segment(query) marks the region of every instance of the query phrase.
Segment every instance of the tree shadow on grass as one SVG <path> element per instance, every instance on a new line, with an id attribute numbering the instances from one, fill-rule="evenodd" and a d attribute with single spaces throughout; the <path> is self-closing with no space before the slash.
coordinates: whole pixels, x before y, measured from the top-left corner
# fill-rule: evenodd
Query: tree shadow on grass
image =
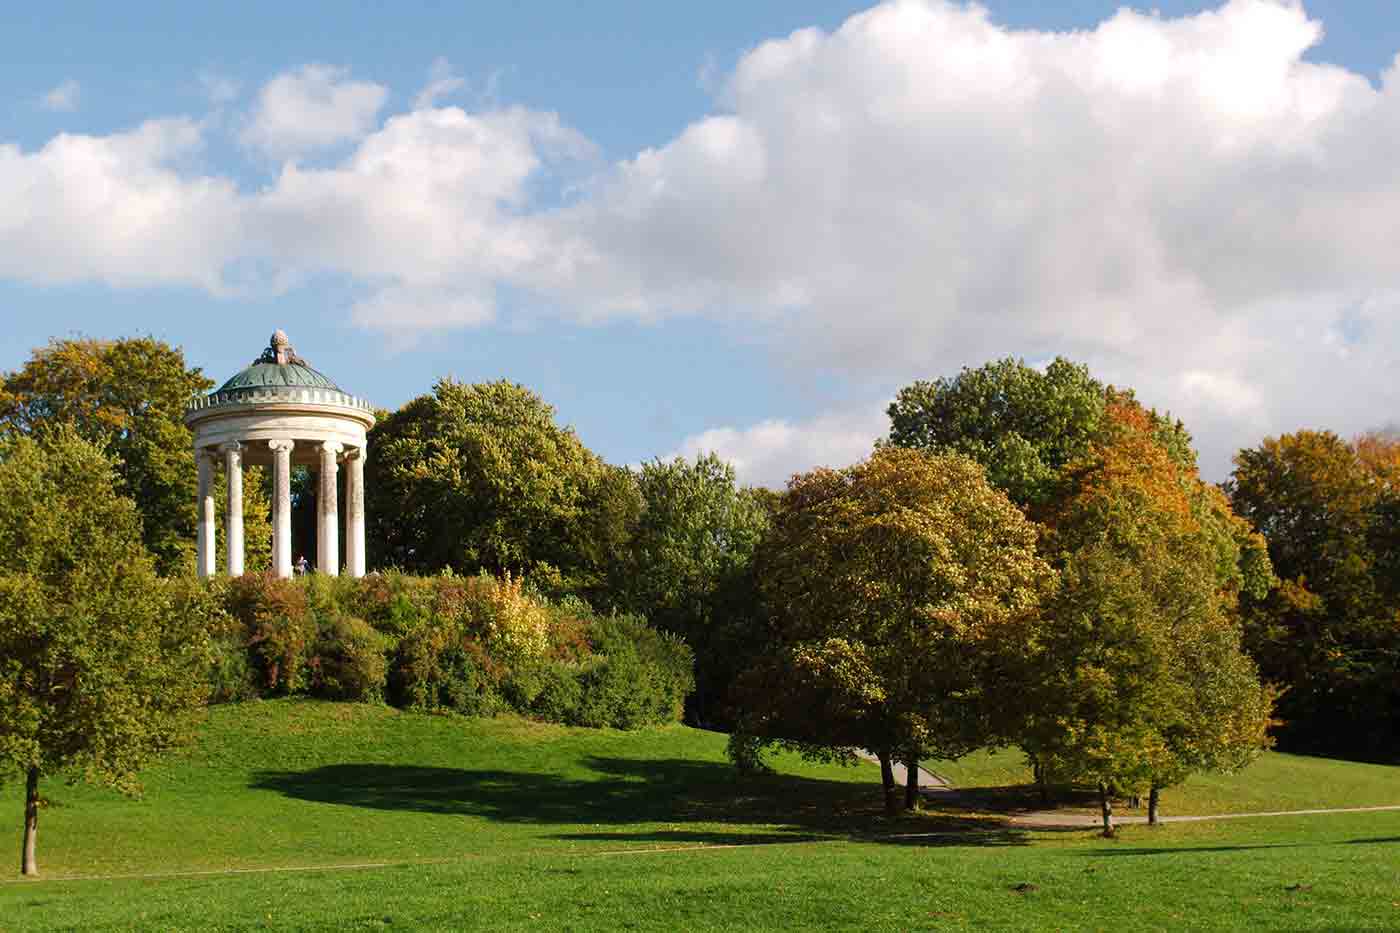
<path id="1" fill-rule="evenodd" d="M 1057 786 L 1049 803 L 1045 802 L 1035 785 L 1014 785 L 952 788 L 946 791 L 932 790 L 927 798 L 937 802 L 940 809 L 967 812 L 992 813 L 1013 816 L 1058 809 L 1071 810 L 1091 809 L 1096 813 L 1099 805 L 1097 792 L 1089 789 Z"/>
<path id="2" fill-rule="evenodd" d="M 1028 834 L 994 819 L 973 815 L 917 814 L 891 819 L 881 815 L 879 786 L 773 774 L 740 779 L 728 764 L 677 759 L 645 760 L 592 756 L 582 762 L 593 774 L 585 778 L 540 773 L 348 762 L 300 771 L 264 771 L 256 774 L 250 786 L 306 801 L 374 809 L 476 817 L 494 821 L 564 827 L 583 824 L 589 828 L 555 833 L 557 839 L 686 844 L 743 844 L 854 839 L 914 845 L 1023 845 Z"/>

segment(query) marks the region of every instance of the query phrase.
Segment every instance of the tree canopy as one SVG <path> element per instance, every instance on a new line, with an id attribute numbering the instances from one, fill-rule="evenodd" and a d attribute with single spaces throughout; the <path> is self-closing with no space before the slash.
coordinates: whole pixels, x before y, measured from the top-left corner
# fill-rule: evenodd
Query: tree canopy
<path id="1" fill-rule="evenodd" d="M 1239 451 L 1227 490 L 1235 509 L 1260 529 L 1283 585 L 1270 593 L 1246 600 L 1247 640 L 1266 677 L 1285 688 L 1279 704 L 1281 746 L 1291 750 L 1390 761 L 1400 756 L 1400 609 L 1396 608 L 1400 585 L 1400 443 L 1374 434 L 1349 444 L 1332 432 L 1301 431 L 1264 440 L 1259 446 Z"/>
<path id="2" fill-rule="evenodd" d="M 1006 704 L 1008 659 L 1033 641 L 1039 602 L 1053 580 L 1049 566 L 1036 554 L 1036 529 L 1013 503 L 987 483 L 981 467 L 965 457 L 885 447 L 864 462 L 841 471 L 821 469 L 792 478 L 758 558 L 759 582 L 777 640 L 740 681 L 741 730 L 760 738 L 791 741 L 810 752 L 842 756 L 852 744 L 913 766 L 924 757 L 956 758 L 995 737 L 995 711 Z"/>
<path id="3" fill-rule="evenodd" d="M 609 597 L 616 607 L 641 614 L 655 626 L 683 637 L 697 654 L 697 687 L 691 701 L 692 721 L 712 725 L 722 716 L 721 705 L 731 680 L 746 663 L 753 648 L 755 583 L 751 568 L 753 554 L 769 523 L 763 495 L 738 487 L 733 468 L 712 453 L 690 462 L 681 458 L 644 463 L 633 475 L 642 504 L 611 574 Z"/>
<path id="4" fill-rule="evenodd" d="M 1088 455 L 1066 467 L 1065 494 L 1048 514 L 1048 551 L 1061 571 L 1061 588 L 1049 605 L 1040 645 L 1032 653 L 1022 745 L 1045 774 L 1099 785 L 1103 796 L 1105 831 L 1112 833 L 1109 793 L 1126 789 L 1150 789 L 1154 819 L 1157 790 L 1180 782 L 1194 769 L 1232 770 L 1249 762 L 1265 745 L 1271 698 L 1242 648 L 1235 600 L 1243 586 L 1267 589 L 1267 581 L 1253 579 L 1268 569 L 1249 530 L 1228 512 L 1218 494 L 1177 462 L 1157 439 L 1151 414 L 1122 397 L 1107 406 L 1103 430 Z"/>
<path id="5" fill-rule="evenodd" d="M 431 573 L 447 567 L 459 572 L 526 573 L 546 588 L 589 589 L 602 573 L 600 549 L 621 535 L 636 505 L 635 492 L 569 430 L 556 424 L 554 409 L 525 387 L 504 381 L 468 385 L 447 378 L 378 423 L 370 434 L 366 486 L 370 559 L 375 564 Z"/>
<path id="6" fill-rule="evenodd" d="M 916 382 L 900 390 L 888 409 L 891 425 L 888 444 L 925 450 L 959 452 L 985 466 L 990 482 L 1023 507 L 1045 504 L 1053 497 L 1055 484 L 1064 465 L 1085 454 L 1100 424 L 1105 404 L 1105 386 L 1090 376 L 1087 368 L 1058 357 L 1042 371 L 1010 358 L 963 370 L 955 377 Z"/>
<path id="7" fill-rule="evenodd" d="M 58 425 L 69 425 L 113 459 L 120 491 L 135 501 L 142 521 L 142 538 L 163 573 L 183 572 L 191 566 L 195 530 L 196 473 L 190 433 L 182 421 L 187 403 L 213 385 L 198 368 L 187 367 L 182 351 L 150 336 L 109 340 L 85 338 L 57 339 L 34 351 L 23 367 L 0 378 L 0 433 L 34 434 Z M 255 522 L 259 517 L 256 495 L 248 507 Z"/>
<path id="8" fill-rule="evenodd" d="M 65 425 L 34 438 L 16 434 L 0 440 L 0 769 L 21 773 L 27 783 L 22 871 L 35 874 L 40 778 L 58 773 L 134 792 L 138 768 L 181 734 L 181 713 L 205 699 L 208 640 L 207 620 L 181 594 L 185 581 L 160 582 L 141 540 L 139 515 L 132 501 L 118 494 L 113 466 L 96 447 Z"/>

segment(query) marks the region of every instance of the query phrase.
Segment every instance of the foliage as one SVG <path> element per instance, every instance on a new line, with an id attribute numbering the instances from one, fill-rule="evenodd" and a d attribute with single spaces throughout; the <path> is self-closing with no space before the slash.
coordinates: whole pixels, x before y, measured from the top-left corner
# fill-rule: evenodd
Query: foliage
<path id="1" fill-rule="evenodd" d="M 388 665 L 385 653 L 391 641 L 361 619 L 346 615 L 336 615 L 320 630 L 317 641 L 314 692 L 329 699 L 365 701 L 379 701 L 383 699 Z"/>
<path id="2" fill-rule="evenodd" d="M 140 519 L 132 502 L 118 493 L 112 466 L 100 450 L 67 426 L 43 432 L 38 439 L 15 434 L 0 442 L 0 767 L 25 773 L 28 787 L 25 873 L 33 873 L 32 845 L 37 818 L 39 778 L 61 773 L 135 793 L 137 769 L 182 736 L 182 714 L 205 698 L 203 667 L 207 662 L 209 621 L 181 582 L 162 584 L 142 543 Z"/>
<path id="3" fill-rule="evenodd" d="M 589 627 L 587 637 L 594 654 L 602 662 L 580 671 L 582 698 L 578 725 L 614 725 L 621 728 L 633 728 L 650 723 L 675 721 L 680 718 L 686 695 L 693 689 L 693 655 L 682 639 L 669 633 L 657 632 L 638 616 L 598 616 Z"/>
<path id="4" fill-rule="evenodd" d="M 864 462 L 840 471 L 822 469 L 793 477 L 759 559 L 759 580 L 779 640 L 740 681 L 743 731 L 766 738 L 794 740 L 820 755 L 856 745 L 909 762 L 929 757 L 957 757 L 997 737 L 996 713 L 1015 686 L 1003 674 L 1036 634 L 1039 601 L 1052 582 L 1051 569 L 1035 554 L 1036 529 L 1004 495 L 988 486 L 981 467 L 963 456 L 885 447 Z"/>
<path id="5" fill-rule="evenodd" d="M 479 625 L 485 632 L 485 645 L 494 658 L 507 665 L 519 664 L 542 657 L 548 649 L 550 640 L 550 619 L 546 608 L 541 601 L 525 594 L 523 576 L 514 578 L 507 572 L 503 578 L 487 578 L 483 589 L 485 598 L 481 608 Z"/>
<path id="6" fill-rule="evenodd" d="M 551 602 L 530 592 L 519 577 L 419 577 L 395 572 L 356 579 L 315 575 L 286 581 L 262 574 L 211 583 L 209 592 L 226 606 L 226 623 L 215 639 L 221 648 L 235 641 L 247 655 L 247 666 L 257 674 L 252 689 L 261 695 L 309 694 L 334 699 L 382 700 L 420 711 L 487 717 L 508 710 L 556 722 L 624 728 L 677 720 L 686 694 L 693 688 L 692 655 L 681 639 L 651 629 L 641 618 L 596 614 L 578 599 Z M 213 678 L 222 690 L 218 699 L 231 699 L 246 682 L 233 659 L 221 656 Z"/>
<path id="7" fill-rule="evenodd" d="M 418 397 L 376 425 L 368 442 L 375 455 L 366 463 L 370 562 L 424 573 L 450 569 L 459 574 L 521 572 L 549 590 L 587 589 L 600 574 L 598 542 L 611 540 L 626 521 L 628 485 L 583 445 L 572 431 L 555 425 L 554 409 L 524 387 L 506 382 L 469 385 L 449 380 L 438 381 L 432 394 Z"/>
<path id="8" fill-rule="evenodd" d="M 244 626 L 246 643 L 250 649 L 250 659 L 261 677 L 263 688 L 271 694 L 287 694 L 303 691 L 310 683 L 309 667 L 317 631 L 316 623 L 308 609 L 306 589 L 295 581 L 277 578 L 269 574 L 246 575 L 228 583 L 228 612 Z"/>
<path id="9" fill-rule="evenodd" d="M 737 487 L 733 468 L 711 453 L 690 462 L 678 457 L 668 463 L 658 460 L 643 464 L 634 476 L 643 505 L 611 575 L 608 597 L 617 608 L 644 616 L 653 626 L 681 637 L 695 650 L 697 688 L 691 699 L 692 721 L 712 726 L 723 721 L 722 705 L 732 681 L 755 651 L 762 629 L 755 617 L 757 594 L 752 562 L 754 552 L 768 525 L 768 512 L 758 492 Z"/>
<path id="10" fill-rule="evenodd" d="M 989 482 L 1023 507 L 1043 506 L 1055 496 L 1060 471 L 1070 462 L 1084 455 L 1097 431 L 1105 407 L 1106 387 L 1089 375 L 1087 368 L 1058 357 L 1041 371 L 1009 357 L 975 369 L 965 368 L 956 377 L 917 382 L 900 390 L 887 412 L 891 420 L 889 444 L 931 451 L 962 453 L 985 466 Z"/>
<path id="11" fill-rule="evenodd" d="M 1133 402 L 1119 398 L 1106 408 L 1104 429 L 1089 454 L 1065 470 L 1067 494 L 1049 512 L 1049 546 L 1061 570 L 1061 588 L 1046 610 L 1053 619 L 1030 661 L 1027 723 L 1020 741 L 1035 761 L 1059 779 L 1086 781 L 1110 791 L 1171 786 L 1196 769 L 1230 770 L 1245 765 L 1265 746 L 1271 694 L 1260 686 L 1254 665 L 1243 653 L 1235 606 L 1238 593 L 1261 568 L 1241 569 L 1241 543 L 1252 539 L 1215 494 L 1158 441 L 1152 417 Z"/>
<path id="12" fill-rule="evenodd" d="M 1226 489 L 1236 510 L 1259 527 L 1284 586 L 1246 600 L 1247 638 L 1265 676 L 1285 688 L 1279 704 L 1281 746 L 1293 750 L 1385 760 L 1400 758 L 1395 736 L 1400 733 L 1400 609 L 1400 443 L 1372 434 L 1349 444 L 1331 432 L 1301 431 L 1265 440 L 1257 447 L 1240 451 Z"/>
<path id="13" fill-rule="evenodd" d="M 182 572 L 192 565 L 191 549 L 195 534 L 196 473 L 190 431 L 182 424 L 185 406 L 213 384 L 196 368 L 187 368 L 183 352 L 151 337 L 106 340 L 86 338 L 56 339 L 35 351 L 20 370 L 0 376 L 0 433 L 35 434 L 60 423 L 69 425 L 113 459 L 119 492 L 134 499 L 141 517 L 143 541 L 156 558 L 158 570 L 167 574 Z M 245 501 L 248 519 L 265 521 L 255 495 Z"/>
<path id="14" fill-rule="evenodd" d="M 244 573 L 259 573 L 269 570 L 272 565 L 271 474 L 262 467 L 245 465 L 242 471 L 243 478 L 242 497 L 243 507 Z M 225 468 L 221 459 L 212 474 L 215 508 L 215 555 L 216 571 L 220 574 L 227 574 L 227 488 Z"/>

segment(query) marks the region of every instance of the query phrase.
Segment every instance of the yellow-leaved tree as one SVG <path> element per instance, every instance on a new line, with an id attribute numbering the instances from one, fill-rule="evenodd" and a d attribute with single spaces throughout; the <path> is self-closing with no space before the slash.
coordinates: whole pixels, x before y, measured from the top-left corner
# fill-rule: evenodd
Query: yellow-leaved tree
<path id="1" fill-rule="evenodd" d="M 1015 656 L 1035 637 L 1041 599 L 1052 584 L 1052 570 L 1036 553 L 1037 529 L 1004 494 L 988 485 L 981 467 L 964 456 L 887 447 L 846 470 L 821 469 L 792 478 L 757 558 L 760 585 L 773 630 L 771 648 L 738 680 L 739 734 L 731 748 L 752 751 L 755 744 L 784 741 L 811 755 L 847 759 L 853 746 L 872 750 L 881 760 L 888 809 L 897 809 L 890 764 L 900 760 L 915 777 L 919 759 L 957 757 L 985 744 L 998 733 L 997 717 Z M 917 784 L 906 787 L 905 807 L 916 805 Z"/>

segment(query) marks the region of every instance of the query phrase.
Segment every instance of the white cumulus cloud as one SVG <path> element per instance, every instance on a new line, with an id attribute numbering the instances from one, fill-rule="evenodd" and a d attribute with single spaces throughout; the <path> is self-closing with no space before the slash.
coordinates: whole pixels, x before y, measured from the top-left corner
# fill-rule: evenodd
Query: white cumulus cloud
<path id="1" fill-rule="evenodd" d="M 843 467 L 863 459 L 871 453 L 876 439 L 888 433 L 885 403 L 827 413 L 805 420 L 768 419 L 746 427 L 726 426 L 708 429 L 684 439 L 679 449 L 666 457 L 680 456 L 690 459 L 713 452 L 732 465 L 741 483 L 782 489 L 793 474 L 820 466 Z"/>
<path id="2" fill-rule="evenodd" d="M 387 89 L 377 83 L 350 80 L 348 69 L 320 64 L 309 64 L 277 76 L 265 84 L 259 91 L 255 107 L 240 137 L 244 144 L 275 159 L 291 158 L 363 137 L 371 130 L 387 95 Z"/>
<path id="3" fill-rule="evenodd" d="M 277 76 L 259 90 L 241 141 L 283 164 L 263 187 L 248 191 L 197 158 L 209 129 L 186 118 L 155 120 L 110 136 L 59 135 L 34 151 L 0 143 L 0 275 L 25 281 L 194 284 L 215 293 L 283 287 L 324 271 L 352 278 L 365 297 L 346 312 L 362 325 L 400 337 L 493 321 L 500 287 L 541 295 L 560 315 L 662 319 L 678 313 L 748 317 L 794 365 L 850 374 L 881 391 L 1009 354 L 1038 360 L 1062 353 L 1184 419 L 1198 437 L 1208 475 L 1221 476 L 1232 450 L 1264 433 L 1318 425 L 1349 432 L 1391 421 L 1400 405 L 1400 262 L 1400 68 L 1388 69 L 1377 87 L 1349 69 L 1304 60 L 1323 32 L 1297 1 L 1233 0 L 1198 15 L 1170 18 L 1122 10 L 1093 29 L 1062 33 L 1007 29 L 980 7 L 933 0 L 888 0 L 828 32 L 810 28 L 757 45 L 721 80 L 716 112 L 594 176 L 563 203 L 536 195 L 555 166 L 590 154 L 588 142 L 552 114 L 481 101 L 473 110 L 439 104 L 460 79 L 438 63 L 411 110 L 381 118 L 388 90 L 327 65 L 307 65 Z M 833 462 L 857 446 L 805 440 L 838 430 L 817 420 L 719 428 L 713 438 L 766 483 L 828 449 Z M 334 163 L 306 163 L 301 157 L 335 147 Z"/>
<path id="4" fill-rule="evenodd" d="M 131 131 L 99 137 L 73 134 L 58 135 L 37 151 L 26 152 L 13 145 L 0 145 L 0 264 L 0 277 L 47 283 L 94 280 L 119 287 L 171 284 L 195 285 L 216 294 L 224 292 L 223 267 L 239 250 L 239 198 L 232 182 L 189 172 L 184 163 L 204 145 L 200 125 L 186 119 L 148 121 Z"/>

